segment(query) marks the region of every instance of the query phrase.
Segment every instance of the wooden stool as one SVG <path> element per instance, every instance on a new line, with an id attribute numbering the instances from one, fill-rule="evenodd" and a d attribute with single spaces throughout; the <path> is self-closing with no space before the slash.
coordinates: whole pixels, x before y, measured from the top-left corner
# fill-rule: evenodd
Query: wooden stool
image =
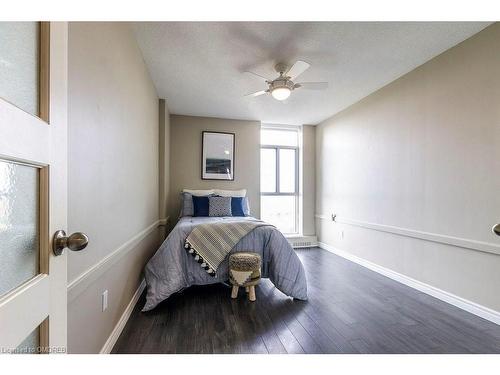
<path id="1" fill-rule="evenodd" d="M 229 260 L 229 271 L 230 281 L 233 286 L 232 289 L 231 298 L 237 298 L 238 292 L 240 286 L 245 287 L 249 300 L 253 302 L 256 300 L 255 291 L 255 286 L 259 283 L 261 275 L 261 258 L 259 254 L 252 252 L 239 252 L 230 255 Z"/>

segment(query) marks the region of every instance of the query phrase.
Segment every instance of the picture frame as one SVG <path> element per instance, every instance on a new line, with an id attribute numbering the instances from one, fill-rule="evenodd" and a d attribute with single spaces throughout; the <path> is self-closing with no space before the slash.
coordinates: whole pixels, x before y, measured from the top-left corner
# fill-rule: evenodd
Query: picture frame
<path id="1" fill-rule="evenodd" d="M 235 133 L 209 131 L 202 131 L 202 149 L 201 172 L 201 180 L 217 180 L 234 181 L 235 144 Z"/>

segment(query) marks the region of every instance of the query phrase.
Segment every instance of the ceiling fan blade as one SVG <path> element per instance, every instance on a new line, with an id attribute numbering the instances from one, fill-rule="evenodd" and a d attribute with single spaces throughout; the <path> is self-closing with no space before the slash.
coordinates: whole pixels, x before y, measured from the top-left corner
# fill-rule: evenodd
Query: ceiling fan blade
<path id="1" fill-rule="evenodd" d="M 245 97 L 256 97 L 267 93 L 269 91 L 267 90 L 263 90 L 261 91 L 260 91 L 253 93 L 245 95 Z"/>
<path id="2" fill-rule="evenodd" d="M 308 69 L 310 66 L 310 64 L 306 62 L 302 61 L 298 60 L 300 61 L 296 61 L 293 65 L 285 74 L 290 77 L 291 80 L 293 80 Z"/>
<path id="3" fill-rule="evenodd" d="M 258 77 L 265 80 L 266 81 L 272 81 L 272 79 L 270 79 L 259 74 L 254 72 L 249 71 L 245 71 L 244 73 L 250 75 L 255 76 L 253 77 Z"/>
<path id="4" fill-rule="evenodd" d="M 328 88 L 328 82 L 304 82 L 300 83 L 295 84 L 295 88 L 301 88 L 313 90 L 323 90 L 327 88 Z"/>

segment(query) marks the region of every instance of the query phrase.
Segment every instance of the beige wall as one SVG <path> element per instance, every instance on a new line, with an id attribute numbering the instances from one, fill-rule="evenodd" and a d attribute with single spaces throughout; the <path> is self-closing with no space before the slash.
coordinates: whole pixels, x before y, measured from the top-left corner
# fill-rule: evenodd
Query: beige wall
<path id="1" fill-rule="evenodd" d="M 344 218 L 484 242 L 499 246 L 500 238 L 491 233 L 491 226 L 500 221 L 500 85 L 500 24 L 497 23 L 432 60 L 319 125 L 316 131 L 317 149 L 317 214 L 329 215 L 334 212 Z M 347 225 L 335 224 L 327 219 L 318 219 L 317 228 L 321 241 L 377 264 L 500 312 L 500 255 L 491 254 Z"/>
<path id="2" fill-rule="evenodd" d="M 157 95 L 132 32 L 126 23 L 69 23 L 69 174 L 68 223 L 69 232 L 80 231 L 87 233 L 90 239 L 89 245 L 83 252 L 69 253 L 68 270 L 68 350 L 73 353 L 95 353 L 101 349 L 139 284 L 140 274 L 147 259 L 157 248 L 159 239 L 158 230 L 155 226 L 142 238 L 126 247 L 130 251 L 121 258 L 114 253 L 111 262 L 107 257 L 159 220 L 159 115 Z M 108 289 L 108 309 L 101 313 L 101 293 Z"/>
<path id="3" fill-rule="evenodd" d="M 180 192 L 183 188 L 198 189 L 220 188 L 232 190 L 246 188 L 252 215 L 260 218 L 260 122 L 238 120 L 172 115 L 170 121 L 170 172 L 169 213 L 172 223 L 176 223 L 180 209 Z M 201 163 L 202 131 L 214 131 L 235 133 L 235 181 L 214 181 L 201 179 Z"/>
<path id="4" fill-rule="evenodd" d="M 167 104 L 165 99 L 160 99 L 159 102 L 159 192 L 159 215 L 160 219 L 166 219 L 167 217 L 169 191 L 170 187 L 170 151 L 169 153 L 170 145 L 170 116 Z"/>

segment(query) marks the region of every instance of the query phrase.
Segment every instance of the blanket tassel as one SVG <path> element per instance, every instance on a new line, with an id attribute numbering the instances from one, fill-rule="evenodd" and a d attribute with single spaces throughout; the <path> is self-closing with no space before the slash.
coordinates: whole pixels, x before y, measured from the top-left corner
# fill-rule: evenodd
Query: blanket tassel
<path id="1" fill-rule="evenodd" d="M 194 260 L 198 262 L 203 269 L 211 276 L 214 277 L 216 276 L 216 272 L 206 263 L 201 255 L 196 252 L 196 251 L 186 239 L 184 246 L 184 247 L 188 252 L 190 254 L 194 257 Z"/>

